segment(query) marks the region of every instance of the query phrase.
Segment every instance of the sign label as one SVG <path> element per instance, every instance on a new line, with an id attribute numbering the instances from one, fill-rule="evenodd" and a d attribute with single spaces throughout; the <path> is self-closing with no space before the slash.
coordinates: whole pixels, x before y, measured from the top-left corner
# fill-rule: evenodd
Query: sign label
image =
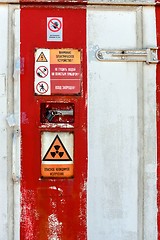
<path id="1" fill-rule="evenodd" d="M 47 83 L 42 81 L 43 82 L 39 82 L 36 87 L 36 90 L 41 94 L 43 94 L 47 92 L 49 87 L 48 88 L 48 84 Z"/>
<path id="2" fill-rule="evenodd" d="M 44 93 L 39 91 L 38 92 L 36 87 L 35 92 L 35 93 L 40 95 L 44 94 L 48 95 L 57 94 L 79 94 L 81 91 L 81 81 L 82 77 L 81 66 L 81 50 L 77 49 L 38 49 L 36 53 L 35 62 L 35 72 L 37 76 L 35 76 L 35 83 L 36 81 L 35 87 L 39 82 L 40 81 L 46 81 L 46 82 L 48 86 L 48 91 Z M 39 79 L 37 83 L 37 77 L 42 80 L 40 80 Z M 43 63 L 40 62 L 43 60 Z"/>
<path id="3" fill-rule="evenodd" d="M 48 68 L 47 68 L 44 66 L 39 66 L 36 71 L 37 75 L 41 78 L 43 78 L 47 77 L 48 73 Z"/>
<path id="4" fill-rule="evenodd" d="M 37 62 L 47 62 L 47 60 L 43 52 L 41 52 L 37 60 Z"/>
<path id="5" fill-rule="evenodd" d="M 47 17 L 47 41 L 62 42 L 63 40 L 63 18 L 61 17 Z"/>
<path id="6" fill-rule="evenodd" d="M 72 161 L 72 160 L 64 146 L 58 135 L 57 135 L 54 140 L 47 152 L 45 156 L 42 161 L 57 161 L 55 160 L 59 161 L 63 160 L 64 161 Z"/>
<path id="7" fill-rule="evenodd" d="M 67 132 L 43 132 L 41 138 L 42 150 L 42 154 L 41 173 L 42 177 L 66 178 L 70 178 L 73 177 L 73 133 Z"/>
<path id="8" fill-rule="evenodd" d="M 49 95 L 51 94 L 50 77 L 50 51 L 49 53 L 48 49 L 36 49 L 35 54 L 35 79 L 34 84 L 35 94 L 40 95 Z"/>

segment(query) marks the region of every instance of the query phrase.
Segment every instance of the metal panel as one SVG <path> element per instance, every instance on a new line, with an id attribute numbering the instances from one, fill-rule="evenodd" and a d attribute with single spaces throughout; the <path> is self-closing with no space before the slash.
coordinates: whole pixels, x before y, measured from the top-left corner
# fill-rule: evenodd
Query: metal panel
<path id="1" fill-rule="evenodd" d="M 22 162 L 21 169 L 21 232 L 21 239 L 37 240 L 62 239 L 70 240 L 81 239 L 85 240 L 87 238 L 86 227 L 86 190 L 87 166 L 87 115 L 87 106 L 86 101 L 87 91 L 86 46 L 86 7 L 54 7 L 53 5 L 45 6 L 21 5 L 20 26 L 21 58 L 24 58 L 24 71 L 21 75 L 21 155 Z M 81 63 L 82 73 L 81 95 L 69 95 L 65 94 L 48 96 L 44 95 L 35 95 L 34 90 L 34 74 L 35 50 L 36 48 L 50 49 L 55 51 L 68 52 L 63 49 L 80 49 L 82 53 Z M 47 18 L 59 19 L 63 19 L 63 41 L 59 42 L 55 42 L 47 41 L 47 31 L 48 27 Z M 73 172 L 75 176 L 61 175 L 56 175 L 63 172 L 58 166 L 51 170 L 47 165 L 46 173 L 50 171 L 51 175 L 43 174 L 44 165 L 41 169 L 41 162 L 50 165 L 46 162 L 49 161 L 54 165 L 66 162 L 71 163 L 67 168 L 72 168 L 74 163 Z M 74 109 L 74 121 L 71 121 L 73 116 L 68 116 L 67 121 L 63 123 L 64 116 L 55 116 L 55 122 L 48 117 L 49 110 L 54 110 L 54 106 L 59 106 L 59 111 L 63 110 L 63 104 L 69 106 L 64 109 Z M 47 145 L 48 149 L 44 148 L 45 144 L 41 143 L 41 135 L 42 137 L 42 142 L 48 138 L 53 141 Z M 68 132 L 73 138 L 64 138 L 62 132 Z M 68 156 L 64 159 L 59 160 L 60 152 Z M 48 121 L 42 121 L 43 116 Z M 44 156 L 41 152 L 41 150 L 46 152 Z M 69 146 L 73 148 L 71 152 Z"/>
<path id="2" fill-rule="evenodd" d="M 14 186 L 14 239 L 20 239 L 20 167 L 21 169 L 20 162 L 20 147 L 21 149 L 20 140 L 21 142 L 20 135 L 20 11 L 17 6 L 13 14 L 14 35 L 14 72 L 13 76 L 14 80 L 14 88 L 13 86 L 14 92 L 14 107 L 13 111 L 15 122 L 13 132 L 13 140 L 12 147 L 13 145 L 12 158 L 12 175 Z"/>
<path id="3" fill-rule="evenodd" d="M 8 39 L 8 6 L 6 5 L 0 5 L 0 37 L 1 35 L 0 42 L 0 55 L 2 56 L 1 60 L 0 69 L 0 83 L 2 87 L 1 89 L 0 87 L 0 139 L 1 145 L 0 158 L 1 160 L 0 177 L 0 223 L 1 221 L 0 228 L 0 238 L 3 239 L 8 239 L 7 234 L 7 225 L 8 223 L 7 216 L 7 166 L 7 127 L 5 118 L 7 117 L 7 97 L 6 93 L 7 89 L 6 90 L 7 70 L 7 43 L 6 39 Z"/>
<path id="4" fill-rule="evenodd" d="M 20 146 L 19 123 L 20 119 L 19 112 L 20 114 L 19 107 L 19 81 L 20 67 L 19 48 L 20 44 L 19 33 L 20 28 L 19 23 L 19 5 L 8 5 L 8 17 L 7 15 L 8 21 L 8 43 L 7 47 L 8 51 L 8 60 L 7 64 L 8 68 L 8 75 L 6 84 L 7 86 L 7 115 L 6 119 L 8 124 L 7 131 L 7 151 L 8 149 L 7 156 L 8 160 L 7 167 L 7 172 L 8 178 L 7 187 L 8 193 L 7 197 L 8 203 L 7 207 L 8 207 L 7 215 L 8 219 L 7 230 L 8 239 L 16 239 L 16 240 L 20 238 L 19 234 L 20 216 L 20 188 L 19 184 L 20 172 Z"/>
<path id="5" fill-rule="evenodd" d="M 155 97 L 156 91 L 156 66 L 148 66 L 144 65 L 144 137 L 144 196 L 144 239 L 149 240 L 151 239 L 156 240 L 157 238 L 157 189 L 157 150 L 156 137 L 157 133 L 156 128 L 156 95 Z M 144 47 L 148 47 L 152 44 L 156 45 L 156 35 L 155 12 L 155 7 L 149 7 L 147 8 L 143 8 L 143 43 Z"/>
<path id="6" fill-rule="evenodd" d="M 80 4 L 95 4 L 99 5 L 103 4 L 110 5 L 116 5 L 121 6 L 119 5 L 136 6 L 149 6 L 157 4 L 155 2 L 159 3 L 159 1 L 149 0 L 88 0 L 90 1 L 82 0 L 78 0 L 77 2 Z M 44 2 L 48 3 L 48 1 L 46 0 L 0 0 L 0 3 L 17 3 L 21 2 L 25 3 L 29 2 L 36 3 Z M 73 1 L 71 0 L 63 1 L 65 0 L 52 0 L 49 2 L 58 3 L 73 3 Z"/>
<path id="7" fill-rule="evenodd" d="M 119 0 L 121 1 L 115 0 L 89 0 L 88 3 L 97 4 L 104 4 L 119 5 L 151 5 L 155 4 L 155 1 L 153 0 Z"/>
<path id="8" fill-rule="evenodd" d="M 160 213 L 159 209 L 160 203 L 160 163 L 159 165 L 160 161 L 160 90 L 159 92 L 160 86 L 160 65 L 157 65 L 157 73 L 156 78 L 157 86 L 156 90 L 157 104 L 157 190 L 157 202 L 158 206 L 157 213 L 158 217 L 157 215 L 158 234 L 158 240 L 160 237 Z M 160 9 L 158 6 L 156 9 L 156 16 L 157 34 L 157 45 L 160 45 Z"/>
<path id="9" fill-rule="evenodd" d="M 19 0 L 1 0 L 0 3 L 13 3 L 11 4 L 15 3 L 19 3 Z"/>
<path id="10" fill-rule="evenodd" d="M 88 238 L 93 240 L 100 239 L 125 240 L 156 239 L 156 210 L 155 212 L 156 199 L 155 195 L 156 189 L 155 185 L 156 179 L 154 171 L 155 167 L 155 150 L 156 146 L 155 135 L 155 66 L 146 66 L 142 63 L 123 63 L 99 62 L 95 57 L 96 50 L 100 48 L 111 49 L 131 48 L 132 49 L 148 47 L 148 44 L 155 46 L 155 34 L 148 41 L 145 34 L 145 38 L 144 42 L 142 41 L 143 27 L 149 32 L 155 30 L 154 21 L 154 8 L 144 12 L 143 18 L 143 8 L 107 8 L 88 8 L 88 43 L 89 65 L 89 168 L 88 191 Z M 145 223 L 145 231 L 151 217 L 153 224 L 144 236 L 144 221 Z M 146 196 L 153 194 L 150 200 L 153 205 L 150 206 Z M 152 14 L 152 24 L 145 19 Z M 148 128 L 148 123 L 152 127 L 153 133 Z M 150 152 L 147 156 L 147 150 L 150 145 Z M 153 115 L 149 116 L 151 110 Z M 145 220 L 143 217 L 145 209 Z M 147 103 L 150 98 L 150 104 Z"/>

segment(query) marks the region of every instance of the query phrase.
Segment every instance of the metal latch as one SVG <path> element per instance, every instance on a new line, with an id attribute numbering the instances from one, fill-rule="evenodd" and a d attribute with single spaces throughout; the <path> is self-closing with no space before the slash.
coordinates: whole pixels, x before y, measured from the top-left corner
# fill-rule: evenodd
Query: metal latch
<path id="1" fill-rule="evenodd" d="M 115 62 L 145 62 L 148 64 L 153 63 L 155 64 L 159 62 L 158 60 L 158 56 L 157 52 L 158 48 L 146 48 L 148 49 L 131 50 L 127 49 L 121 50 L 111 50 L 99 49 L 96 53 L 96 57 L 99 61 L 106 62 L 110 62 L 108 61 Z"/>
<path id="2" fill-rule="evenodd" d="M 73 109 L 69 109 L 71 110 L 48 110 L 47 115 L 46 117 L 49 122 L 53 122 L 52 121 L 55 116 L 73 116 Z"/>

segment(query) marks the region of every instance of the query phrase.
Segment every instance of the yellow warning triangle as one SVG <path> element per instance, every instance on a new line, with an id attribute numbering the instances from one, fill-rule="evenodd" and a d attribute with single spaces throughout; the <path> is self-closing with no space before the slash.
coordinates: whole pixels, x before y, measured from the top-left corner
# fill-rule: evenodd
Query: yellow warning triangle
<path id="1" fill-rule="evenodd" d="M 48 62 L 43 52 L 42 51 L 36 61 L 37 62 Z"/>
<path id="2" fill-rule="evenodd" d="M 47 152 L 42 160 L 43 161 L 72 161 L 72 160 L 67 151 L 58 135 L 57 135 L 53 141 Z"/>

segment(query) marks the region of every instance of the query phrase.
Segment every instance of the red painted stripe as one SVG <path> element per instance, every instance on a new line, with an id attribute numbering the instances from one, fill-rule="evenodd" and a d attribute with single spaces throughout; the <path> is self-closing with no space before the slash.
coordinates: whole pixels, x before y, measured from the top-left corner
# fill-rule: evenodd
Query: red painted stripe
<path id="1" fill-rule="evenodd" d="M 158 215 L 157 219 L 158 227 L 158 240 L 160 240 L 160 66 L 158 63 L 157 65 L 156 80 L 157 92 L 156 90 L 157 106 L 157 180 L 157 186 L 158 192 L 157 196 L 158 210 Z M 160 45 L 160 7 L 156 7 L 156 24 L 157 38 L 157 42 L 158 48 Z M 158 55 L 158 59 L 160 59 L 160 51 Z"/>
<path id="2" fill-rule="evenodd" d="M 87 166 L 87 110 L 86 106 L 87 86 L 87 71 L 86 48 L 86 9 L 78 7 L 70 8 L 54 8 L 53 5 L 42 6 L 25 5 L 21 4 L 20 28 L 21 42 L 21 56 L 24 60 L 24 70 L 21 76 L 21 131 L 22 135 L 21 152 L 21 210 L 21 227 L 20 231 L 22 240 L 47 240 L 52 238 L 64 240 L 74 240 L 78 239 L 83 240 L 87 240 L 86 211 L 86 194 Z M 73 48 L 82 50 L 82 77 L 83 81 L 82 88 L 82 94 L 78 96 L 35 96 L 34 91 L 34 54 L 36 48 L 46 48 L 50 49 L 57 48 Z M 41 131 L 65 132 L 69 131 L 74 133 L 74 178 L 70 179 L 41 179 Z M 46 101 L 49 103 L 69 103 L 69 106 L 74 105 L 74 122 L 72 128 L 63 128 L 57 127 L 49 129 L 47 123 L 43 129 L 40 116 L 40 113 L 42 106 Z M 63 31 L 63 42 L 47 42 L 47 17 L 62 17 L 64 26 Z M 45 116 L 45 112 L 41 115 Z"/>

